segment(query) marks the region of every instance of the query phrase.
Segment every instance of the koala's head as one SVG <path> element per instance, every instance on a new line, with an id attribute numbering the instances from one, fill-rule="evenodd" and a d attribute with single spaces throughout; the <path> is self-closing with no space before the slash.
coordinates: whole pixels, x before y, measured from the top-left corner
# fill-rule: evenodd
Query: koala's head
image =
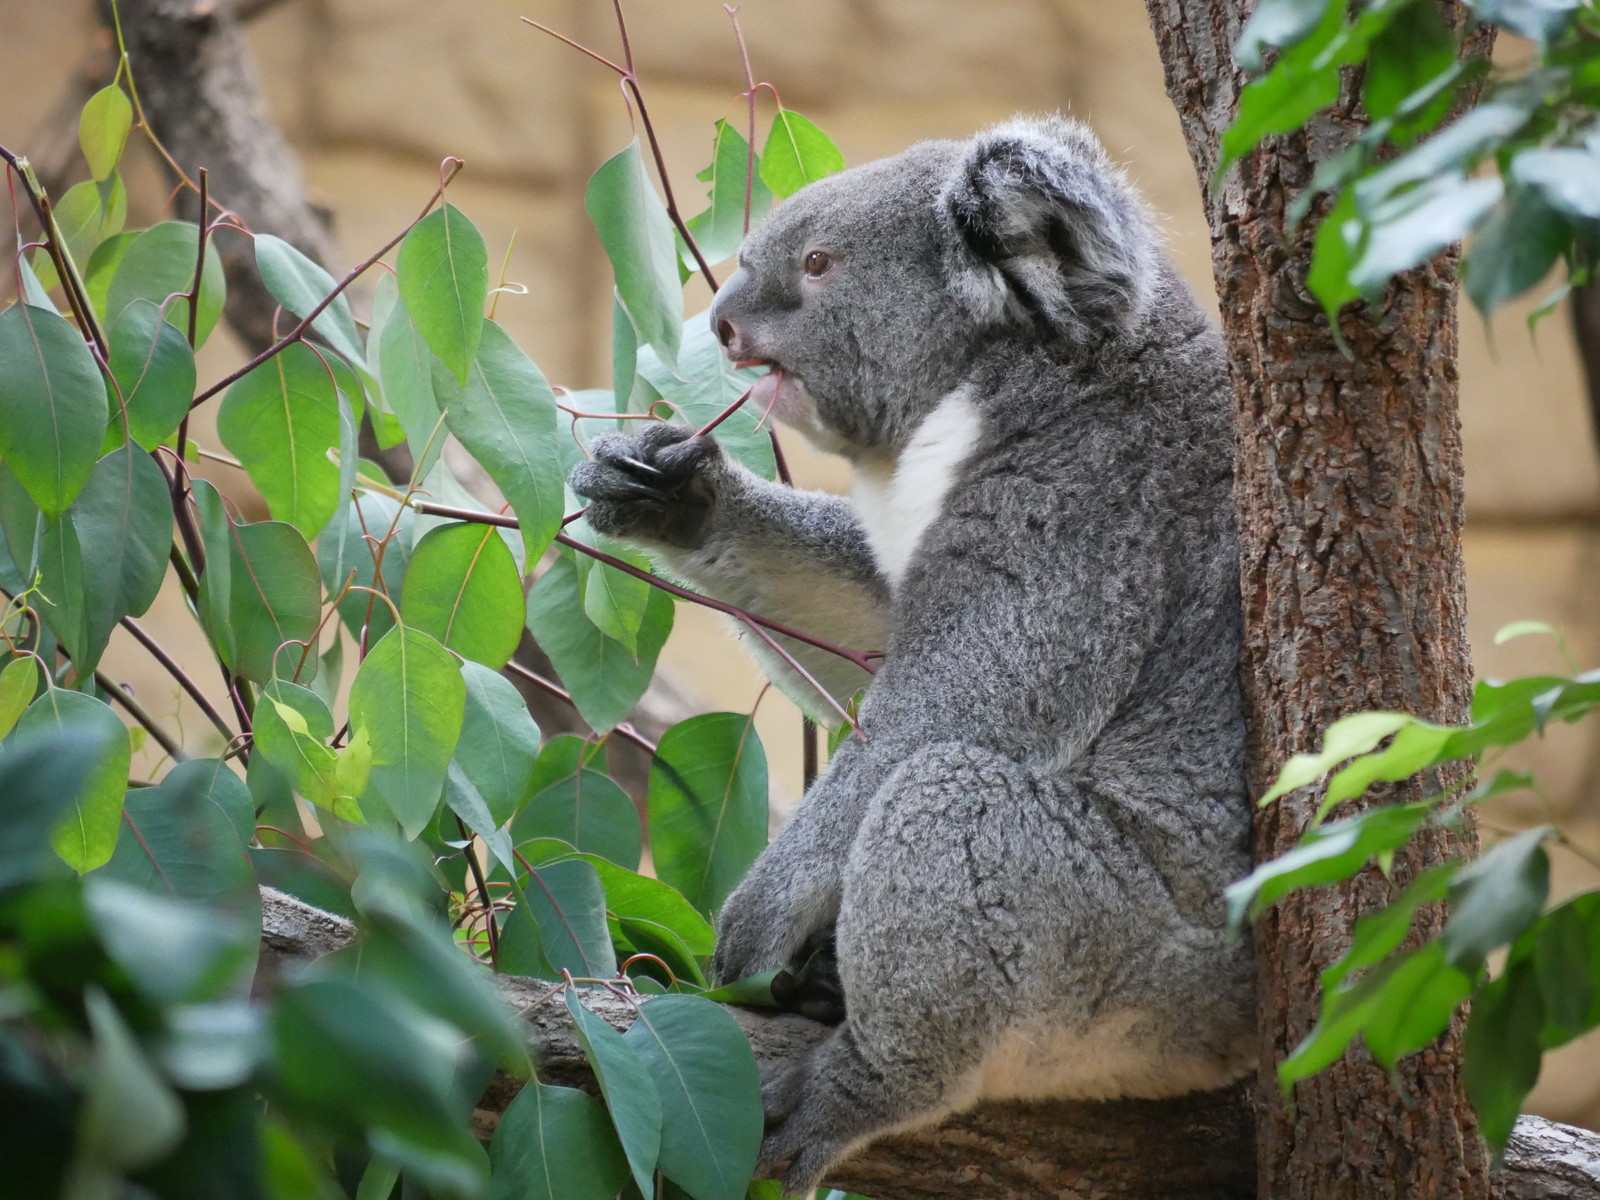
<path id="1" fill-rule="evenodd" d="M 730 358 L 775 366 L 751 398 L 825 447 L 842 453 L 895 452 L 923 414 L 963 380 L 979 354 L 1035 347 L 1070 356 L 1133 325 L 1147 305 L 1159 256 L 1157 239 L 1141 202 L 1084 125 L 1058 117 L 1007 121 L 965 142 L 931 142 L 813 183 L 791 196 L 747 238 L 739 253 L 740 269 L 723 285 L 709 317 Z"/>

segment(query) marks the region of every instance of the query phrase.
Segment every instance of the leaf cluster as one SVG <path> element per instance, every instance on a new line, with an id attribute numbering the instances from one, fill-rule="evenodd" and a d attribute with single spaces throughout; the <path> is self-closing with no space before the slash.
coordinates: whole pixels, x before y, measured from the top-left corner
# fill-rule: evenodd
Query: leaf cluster
<path id="1" fill-rule="evenodd" d="M 776 459 L 760 414 L 736 410 L 753 374 L 728 365 L 702 317 L 682 313 L 685 263 L 724 260 L 771 203 L 843 163 L 820 129 L 780 106 L 762 156 L 724 120 L 715 127 L 706 211 L 684 223 L 658 199 L 638 140 L 596 170 L 586 201 L 616 275 L 615 387 L 576 393 L 554 388 L 493 317 L 499 292 L 484 235 L 444 195 L 454 164 L 416 222 L 344 278 L 202 198 L 199 218 L 128 231 L 119 158 L 140 110 L 127 65 L 83 110 L 81 142 L 90 177 L 52 206 L 23 160 L 4 154 L 44 233 L 12 257 L 20 300 L 0 312 L 0 984 L 0 1089 L 36 1115 L 0 1133 L 0 1155 L 31 1195 L 263 1196 L 611 1197 L 622 1191 L 739 1200 L 761 1136 L 758 1079 L 743 1034 L 705 994 L 713 914 L 766 841 L 767 764 L 749 713 L 703 713 L 672 726 L 654 746 L 627 725 L 671 629 L 677 597 L 638 557 L 588 531 L 564 482 L 590 434 L 636 419 L 712 422 L 727 451 L 771 477 Z M 603 1097 L 531 1082 L 485 1147 L 468 1122 L 490 1070 L 530 1074 L 525 1046 L 482 966 L 563 986 Z M 227 289 L 214 239 L 250 236 L 261 280 L 281 307 L 282 339 L 222 380 L 200 387 L 194 356 L 222 315 Z M 262 882 L 360 921 L 361 941 L 251 998 Z M 201 708 L 212 730 L 187 737 L 99 669 L 113 635 L 133 637 Z M 180 591 L 222 686 L 204 686 L 138 623 L 164 586 Z M 595 735 L 543 737 L 512 680 L 567 697 Z M 584 1009 L 574 979 L 653 999 L 623 1035 Z M 617 736 L 650 749 L 649 787 L 631 797 L 607 770 L 607 742 Z M 193 469 L 200 458 L 247 476 L 268 516 L 252 520 Z M 406 444 L 415 470 L 397 481 L 358 453 L 364 424 L 384 447 Z M 506 504 L 474 496 L 440 453 L 450 439 L 484 472 Z M 523 636 L 535 638 L 560 676 L 546 680 L 512 660 Z M 379 268 L 369 320 L 357 319 L 347 287 Z M 213 402 L 220 446 L 197 445 L 188 417 Z"/>

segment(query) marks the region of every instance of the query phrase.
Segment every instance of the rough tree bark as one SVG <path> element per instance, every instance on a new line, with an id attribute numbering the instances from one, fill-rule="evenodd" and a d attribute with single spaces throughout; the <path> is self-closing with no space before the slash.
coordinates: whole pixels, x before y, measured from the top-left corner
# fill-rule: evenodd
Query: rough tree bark
<path id="1" fill-rule="evenodd" d="M 1342 355 L 1305 283 L 1311 229 L 1286 231 L 1286 205 L 1310 183 L 1314 169 L 1349 144 L 1366 122 L 1349 79 L 1339 102 L 1302 133 L 1270 140 L 1235 168 L 1221 191 L 1210 191 L 1219 137 L 1231 120 L 1242 81 L 1229 53 L 1253 4 L 1248 0 L 1146 0 L 1173 99 L 1207 200 L 1215 277 L 1237 394 L 1237 498 L 1245 620 L 1243 661 L 1252 791 L 1261 795 L 1289 755 L 1315 746 L 1328 723 L 1353 711 L 1388 708 L 1456 722 L 1469 711 L 1471 676 L 1464 621 L 1462 464 L 1457 409 L 1456 261 L 1448 254 L 1394 282 L 1380 304 L 1346 314 L 1340 326 L 1354 354 Z M 1386 902 L 1422 867 L 1475 847 L 1475 830 L 1432 831 L 1396 865 L 1394 886 L 1372 870 L 1345 887 L 1298 894 L 1255 925 L 1262 1071 L 1255 1102 L 1260 1194 L 1279 1200 L 1398 1197 L 1473 1198 L 1489 1195 L 1489 1162 L 1459 1079 L 1460 1022 L 1436 1044 L 1402 1063 L 1398 1087 L 1359 1051 L 1297 1088 L 1293 1113 L 1281 1101 L 1272 1069 L 1316 1023 L 1320 973 L 1345 949 L 1355 917 Z M 1304 831 L 1319 798 L 1300 794 L 1261 810 L 1256 823 L 1256 855 L 1264 860 L 1285 852 Z M 1406 785 L 1373 794 L 1382 803 L 1421 797 L 1419 787 Z M 1437 933 L 1444 915 L 1435 909 L 1419 919 L 1422 935 Z"/>
<path id="2" fill-rule="evenodd" d="M 828 1183 L 883 1200 L 1021 1200 L 1047 1196 L 1063 1200 L 1240 1200 L 1256 1195 L 1248 1089 L 1243 1086 L 1171 1100 L 1105 1103 L 990 1104 L 924 1131 L 879 1141 L 841 1166 Z M 1600 1134 L 1534 1118 L 1520 1120 L 1495 1190 L 1500 1200 L 1593 1200 L 1600 1195 Z M 501 976 L 501 990 L 524 1017 L 544 1082 L 598 1090 L 561 999 L 544 981 Z M 346 944 L 356 934 L 350 923 L 266 888 L 259 987 L 270 987 L 285 969 Z M 801 1018 L 730 1008 L 749 1037 L 758 1061 L 767 1064 L 794 1062 L 830 1030 Z M 499 1076 L 480 1100 L 476 1118 L 486 1133 L 519 1089 L 515 1081 Z M 634 1016 L 630 1005 L 599 989 L 585 992 L 585 1004 L 620 1029 Z"/>

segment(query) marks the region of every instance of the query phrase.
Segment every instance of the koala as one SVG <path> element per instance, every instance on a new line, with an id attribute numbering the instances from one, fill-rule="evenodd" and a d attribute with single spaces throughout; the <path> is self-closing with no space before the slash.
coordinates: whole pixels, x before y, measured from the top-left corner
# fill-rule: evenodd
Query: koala
<path id="1" fill-rule="evenodd" d="M 1141 201 L 1084 125 L 1055 116 L 1006 122 L 963 142 L 933 141 L 813 183 L 784 201 L 747 239 L 708 316 L 730 359 L 769 366 L 749 399 L 855 467 L 849 499 L 785 488 L 756 477 L 691 429 L 663 423 L 635 436 L 604 435 L 571 479 L 595 528 L 649 550 L 666 571 L 723 600 L 831 641 L 886 651 L 859 708 L 860 738 L 850 736 L 720 912 L 713 975 L 723 982 L 775 967 L 793 1006 L 842 1021 L 806 1060 L 763 1083 L 767 1125 L 759 1170 L 783 1169 L 787 1195 L 811 1189 L 834 1163 L 877 1136 L 935 1121 L 984 1099 L 1158 1097 L 1225 1084 L 1253 1066 L 1253 981 L 1246 949 L 1228 947 L 1223 887 L 1249 869 L 1249 818 L 1238 666 L 1240 604 L 1232 504 L 1233 409 L 1220 335 L 1180 280 Z M 869 681 L 858 666 L 791 639 L 785 646 L 818 684 L 840 698 Z M 798 693 L 808 686 L 764 646 L 773 676 Z"/>

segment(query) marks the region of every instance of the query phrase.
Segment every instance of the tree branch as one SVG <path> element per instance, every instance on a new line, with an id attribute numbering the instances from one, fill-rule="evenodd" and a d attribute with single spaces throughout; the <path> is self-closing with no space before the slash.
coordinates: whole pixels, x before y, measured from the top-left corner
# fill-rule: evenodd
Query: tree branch
<path id="1" fill-rule="evenodd" d="M 828 1184 L 887 1200 L 984 1200 L 1036 1195 L 1075 1200 L 1234 1200 L 1254 1196 L 1255 1169 L 1248 1083 L 1161 1101 L 1071 1102 L 987 1104 L 928 1129 L 881 1140 L 841 1165 Z M 1518 1123 L 1496 1190 L 1501 1200 L 1572 1200 L 1600 1197 L 1600 1134 L 1527 1116 Z M 559 992 L 551 995 L 548 981 L 498 976 L 501 992 L 523 1017 L 544 1083 L 598 1090 Z M 259 992 L 286 968 L 343 946 L 356 935 L 353 924 L 264 887 Z M 794 1063 L 828 1035 L 828 1028 L 796 1016 L 730 1007 L 763 1067 Z M 476 1116 L 481 1133 L 491 1131 L 520 1085 L 498 1075 L 480 1100 Z M 598 989 L 584 993 L 586 1006 L 620 1030 L 634 1019 L 631 1004 Z"/>

